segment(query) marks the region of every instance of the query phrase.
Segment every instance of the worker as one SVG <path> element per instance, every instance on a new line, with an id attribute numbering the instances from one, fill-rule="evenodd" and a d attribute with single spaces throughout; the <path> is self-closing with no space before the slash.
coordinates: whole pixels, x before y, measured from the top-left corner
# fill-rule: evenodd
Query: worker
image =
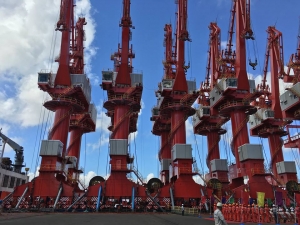
<path id="1" fill-rule="evenodd" d="M 265 204 L 264 213 L 265 213 L 264 220 L 263 222 L 270 223 L 271 221 L 271 217 L 270 210 L 267 204 Z"/>
<path id="2" fill-rule="evenodd" d="M 215 225 L 227 225 L 227 223 L 222 213 L 222 203 L 220 202 L 217 203 L 217 208 L 214 212 L 214 215 Z"/>
<path id="3" fill-rule="evenodd" d="M 231 212 L 232 214 L 232 206 L 233 205 L 229 204 L 228 211 L 228 220 L 231 221 L 232 216 Z"/>
<path id="4" fill-rule="evenodd" d="M 0 199 L 0 215 L 2 213 L 3 209 L 3 200 Z"/>
<path id="5" fill-rule="evenodd" d="M 182 216 L 184 216 L 184 204 L 182 204 L 181 208 Z"/>
<path id="6" fill-rule="evenodd" d="M 274 217 L 275 223 L 278 224 L 278 214 L 276 205 L 273 204 L 272 210 Z"/>

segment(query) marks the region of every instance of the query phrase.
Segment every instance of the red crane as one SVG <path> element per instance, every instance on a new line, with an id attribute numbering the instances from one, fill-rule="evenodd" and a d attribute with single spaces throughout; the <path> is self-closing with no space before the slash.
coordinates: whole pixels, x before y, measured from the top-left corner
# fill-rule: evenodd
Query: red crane
<path id="1" fill-rule="evenodd" d="M 207 71 L 205 81 L 201 84 L 200 91 L 200 95 L 198 99 L 200 106 L 193 118 L 194 133 L 201 135 L 207 136 L 208 150 L 208 154 L 206 160 L 207 167 L 208 167 L 210 172 L 206 176 L 206 180 L 215 179 L 224 184 L 229 184 L 228 177 L 228 171 L 227 160 L 220 160 L 219 142 L 221 133 L 225 135 L 226 131 L 220 127 L 230 119 L 216 114 L 212 114 L 210 111 L 210 93 L 216 84 L 217 86 L 217 80 L 220 75 L 220 67 L 217 60 L 221 57 L 220 42 L 220 29 L 216 23 L 210 23 L 209 30 L 210 28 L 210 37 L 209 46 L 207 67 Z M 217 197 L 222 197 L 222 193 L 220 191 Z"/>
<path id="2" fill-rule="evenodd" d="M 161 147 L 158 155 L 161 165 L 160 178 L 163 184 L 169 184 L 169 166 L 171 162 L 171 146 L 168 140 L 171 128 L 171 122 L 169 116 L 160 115 L 159 111 L 162 105 L 158 105 L 152 108 L 152 116 L 150 119 L 153 123 L 152 134 L 160 136 L 161 143 Z M 176 67 L 175 69 L 176 59 L 175 54 L 173 50 L 172 28 L 171 24 L 166 24 L 164 29 L 165 33 L 164 43 L 165 51 L 165 60 L 163 61 L 164 69 L 164 74 L 163 79 L 175 79 Z M 158 97 L 158 101 L 160 101 L 162 97 L 159 92 L 156 92 L 156 96 Z"/>
<path id="3" fill-rule="evenodd" d="M 289 61 L 288 66 L 288 70 L 287 74 L 283 74 L 284 82 L 290 82 L 293 84 L 290 88 L 286 88 L 286 92 L 281 95 L 280 98 L 280 102 L 283 113 L 284 118 L 295 120 L 300 120 L 300 66 L 300 29 L 299 27 L 299 32 L 297 38 L 297 46 L 296 53 L 292 54 Z M 290 74 L 293 69 L 294 75 Z"/>
<path id="4" fill-rule="evenodd" d="M 288 64 L 288 69 L 287 74 L 284 74 L 284 82 L 292 83 L 295 84 L 299 82 L 300 82 L 300 23 L 299 25 L 299 29 L 297 37 L 297 48 L 295 53 L 291 55 Z M 294 73 L 294 75 L 290 75 L 292 69 Z"/>
<path id="5" fill-rule="evenodd" d="M 240 197 L 241 193 L 244 189 L 244 175 L 249 178 L 248 184 L 251 184 L 250 193 L 251 196 L 256 196 L 256 191 L 258 186 L 265 182 L 265 178 L 256 175 L 264 174 L 264 170 L 262 150 L 261 146 L 249 144 L 249 139 L 247 126 L 248 116 L 256 112 L 256 108 L 249 103 L 262 94 L 255 90 L 255 84 L 254 80 L 248 80 L 246 68 L 246 40 L 254 40 L 253 33 L 250 22 L 250 0 L 235 0 L 232 5 L 229 35 L 226 51 L 222 51 L 222 57 L 219 61 L 220 69 L 220 80 L 214 87 L 210 94 L 210 100 L 211 112 L 213 115 L 218 113 L 222 116 L 226 117 L 230 117 L 232 126 L 232 136 L 231 148 L 236 160 L 236 164 L 229 166 L 229 174 L 231 181 L 231 189 L 235 191 L 235 197 Z M 232 50 L 232 36 L 236 32 L 236 50 Z M 256 62 L 250 62 L 251 67 L 255 67 Z M 252 155 L 247 155 L 250 151 Z M 234 32 L 234 24 L 236 24 Z"/>
<path id="6" fill-rule="evenodd" d="M 38 196 L 45 200 L 46 197 L 54 199 L 57 204 L 62 196 L 70 201 L 74 200 L 76 193 L 80 192 L 77 179 L 73 179 L 74 177 L 70 176 L 68 169 L 70 168 L 74 172 L 78 173 L 79 145 L 77 145 L 78 150 L 72 150 L 79 136 L 74 136 L 75 132 L 73 128 L 70 128 L 70 118 L 73 122 L 75 117 L 80 117 L 79 114 L 90 114 L 91 118 L 92 111 L 90 106 L 91 96 L 91 89 L 89 81 L 85 74 L 83 74 L 83 43 L 82 45 L 83 35 L 78 33 L 84 31 L 78 27 L 85 24 L 83 17 L 77 24 L 75 40 L 74 17 L 74 0 L 61 0 L 60 15 L 56 30 L 62 31 L 60 54 L 55 61 L 59 63 L 57 74 L 46 71 L 39 72 L 38 82 L 39 88 L 48 93 L 52 99 L 44 103 L 44 107 L 56 113 L 55 114 L 54 123 L 48 136 L 48 140 L 43 140 L 41 145 L 40 154 L 42 157 L 39 174 L 33 181 L 25 185 L 19 186 L 14 193 L 14 196 L 22 196 L 25 198 L 30 196 L 31 200 Z M 67 142 L 69 130 L 71 130 L 70 147 L 67 152 Z M 95 121 L 89 123 L 92 127 L 90 131 L 95 130 Z M 82 127 L 80 132 L 87 132 Z M 68 152 L 73 157 L 67 156 Z"/>
<path id="7" fill-rule="evenodd" d="M 97 112 L 94 104 L 89 104 L 89 107 L 85 109 L 83 113 L 71 114 L 69 127 L 70 135 L 69 145 L 67 151 L 67 160 L 71 163 L 68 167 L 68 176 L 72 183 L 81 183 L 79 179 L 79 174 L 83 172 L 79 167 L 80 155 L 81 144 L 82 134 L 95 131 L 96 125 L 96 120 Z M 72 74 L 77 74 L 83 76 L 84 72 L 84 48 L 83 43 L 85 39 L 84 25 L 87 24 L 84 17 L 79 17 L 75 27 L 75 35 L 74 46 L 72 46 L 71 63 L 70 70 Z M 83 187 L 85 185 L 81 184 Z M 92 93 L 88 93 L 89 95 Z"/>
<path id="8" fill-rule="evenodd" d="M 109 205 L 109 203 L 114 204 L 113 199 L 127 198 L 132 196 L 132 189 L 139 191 L 139 196 L 145 196 L 145 189 L 136 183 L 127 179 L 127 174 L 133 172 L 137 175 L 140 182 L 144 182 L 138 172 L 133 166 L 133 157 L 129 155 L 128 146 L 128 136 L 137 130 L 137 117 L 141 107 L 140 104 L 143 87 L 142 84 L 142 74 L 134 73 L 133 71 L 132 60 L 135 56 L 130 45 L 132 22 L 130 14 L 130 0 L 123 0 L 123 14 L 120 25 L 122 29 L 122 44 L 118 46 L 118 51 L 113 54 L 111 58 L 114 62 L 114 71 L 102 71 L 102 88 L 107 91 L 108 99 L 103 105 L 107 110 L 107 114 L 111 119 L 111 124 L 108 129 L 111 131 L 110 140 L 110 175 L 108 179 L 100 184 L 103 188 L 103 196 L 109 199 L 105 204 Z M 95 185 L 89 189 L 89 196 L 97 196 L 99 186 Z"/>
<path id="9" fill-rule="evenodd" d="M 282 186 L 287 183 L 288 179 L 297 180 L 296 172 L 287 174 L 280 171 L 286 171 L 286 169 L 282 170 L 279 166 L 283 167 L 288 162 L 284 162 L 282 148 L 283 142 L 281 137 L 286 135 L 284 127 L 293 121 L 283 119 L 279 100 L 279 78 L 283 77 L 284 73 L 283 45 L 282 38 L 282 33 L 273 27 L 269 26 L 267 31 L 268 33 L 268 40 L 265 57 L 264 72 L 262 82 L 263 83 L 257 87 L 264 93 L 257 105 L 259 108 L 255 114 L 250 116 L 250 134 L 253 136 L 257 136 L 268 139 L 271 155 L 271 162 L 270 169 Z M 271 90 L 266 83 L 267 79 L 266 78 L 268 70 L 269 59 L 270 57 L 271 79 Z"/>
<path id="10" fill-rule="evenodd" d="M 186 65 L 185 58 L 185 42 L 190 40 L 187 28 L 187 0 L 178 0 L 177 22 L 174 51 L 173 53 L 172 49 L 171 28 L 168 24 L 165 28 L 166 58 L 164 65 L 165 67 L 165 75 L 161 83 L 159 83 L 159 89 L 156 93 L 158 100 L 157 106 L 159 113 L 154 119 L 153 131 L 155 132 L 160 125 L 167 126 L 170 122 L 170 129 L 166 128 L 161 136 L 161 147 L 159 153 L 159 157 L 161 161 L 162 168 L 162 172 L 169 170 L 169 179 L 170 185 L 166 185 L 160 190 L 161 196 L 170 196 L 170 188 L 175 191 L 174 198 L 177 205 L 183 203 L 182 200 L 189 200 L 189 198 L 200 198 L 199 189 L 200 185 L 196 184 L 192 178 L 196 174 L 192 169 L 193 162 L 191 145 L 186 144 L 186 131 L 185 122 L 187 118 L 196 112 L 191 106 L 197 98 L 199 94 L 196 90 L 194 81 L 187 81 L 185 76 L 189 65 Z M 169 118 L 169 120 L 164 120 L 162 124 L 162 118 Z"/>

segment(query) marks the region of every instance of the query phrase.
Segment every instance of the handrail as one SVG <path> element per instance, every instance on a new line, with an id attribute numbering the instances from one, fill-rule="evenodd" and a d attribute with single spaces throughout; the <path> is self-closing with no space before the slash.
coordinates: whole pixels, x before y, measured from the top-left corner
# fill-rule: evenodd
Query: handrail
<path id="1" fill-rule="evenodd" d="M 27 186 L 24 191 L 17 204 L 15 207 L 15 209 L 18 209 L 20 204 L 22 201 L 25 195 L 28 190 L 28 186 Z"/>
<path id="2" fill-rule="evenodd" d="M 10 195 L 13 195 L 15 191 L 15 188 L 12 192 L 3 199 L 3 203 L 8 199 L 12 196 Z"/>
<path id="3" fill-rule="evenodd" d="M 145 183 L 141 174 L 142 173 L 138 173 L 140 172 L 134 167 L 133 168 L 132 166 L 131 171 L 135 173 L 135 174 L 142 184 L 146 184 Z"/>
<path id="4" fill-rule="evenodd" d="M 230 106 L 234 106 L 245 105 L 246 103 L 250 103 L 248 102 L 244 102 L 243 100 L 241 101 L 228 101 L 220 106 L 219 109 L 220 110 L 221 110 Z"/>
<path id="5" fill-rule="evenodd" d="M 55 209 L 60 197 L 63 187 L 61 186 L 58 192 L 55 202 L 53 206 L 53 211 Z"/>
<path id="6" fill-rule="evenodd" d="M 78 202 L 84 197 L 86 196 L 87 192 L 85 192 L 85 193 L 74 201 L 67 209 L 67 212 L 69 210 Z"/>
<path id="7" fill-rule="evenodd" d="M 147 188 L 145 191 L 148 196 L 152 201 L 152 202 L 158 206 L 162 211 L 162 212 L 166 212 L 165 211 L 157 202 L 156 200 L 155 202 L 155 200 L 151 195 L 148 190 Z"/>

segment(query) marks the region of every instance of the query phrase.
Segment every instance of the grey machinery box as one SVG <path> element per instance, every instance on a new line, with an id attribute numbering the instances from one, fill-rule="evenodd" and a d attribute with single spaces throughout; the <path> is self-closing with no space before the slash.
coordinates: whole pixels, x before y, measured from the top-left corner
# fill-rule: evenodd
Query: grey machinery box
<path id="1" fill-rule="evenodd" d="M 40 156 L 61 156 L 62 154 L 63 147 L 63 143 L 61 141 L 57 140 L 42 140 L 40 152 Z"/>
<path id="2" fill-rule="evenodd" d="M 243 161 L 251 159 L 264 159 L 262 150 L 262 146 L 258 144 L 244 144 L 238 148 L 239 158 L 240 161 Z"/>
<path id="3" fill-rule="evenodd" d="M 160 165 L 161 163 L 161 168 L 162 172 L 164 170 L 169 170 L 169 167 L 172 160 L 170 159 L 161 159 Z"/>
<path id="4" fill-rule="evenodd" d="M 131 86 L 133 87 L 138 86 L 142 86 L 143 84 L 143 74 L 133 73 L 130 74 L 131 80 Z"/>
<path id="5" fill-rule="evenodd" d="M 300 93 L 300 82 L 298 82 L 290 88 L 292 90 L 287 90 L 281 95 L 280 96 L 280 101 L 281 109 L 284 110 L 285 110 L 291 106 L 299 102 L 299 100 L 300 100 L 298 96 L 293 93 Z"/>
<path id="6" fill-rule="evenodd" d="M 71 74 L 71 80 L 73 87 L 81 87 L 82 90 L 87 100 L 87 102 L 90 102 L 91 100 L 91 87 L 90 82 L 86 74 Z"/>
<path id="7" fill-rule="evenodd" d="M 215 159 L 210 161 L 211 170 L 212 172 L 219 171 L 228 171 L 228 167 L 227 160 L 225 159 Z"/>
<path id="8" fill-rule="evenodd" d="M 278 174 L 289 173 L 297 173 L 296 168 L 295 162 L 293 161 L 284 161 L 276 163 L 277 170 Z"/>
<path id="9" fill-rule="evenodd" d="M 77 161 L 77 157 L 73 156 L 67 156 L 65 157 L 71 164 L 70 165 L 74 166 L 72 168 L 76 167 Z"/>
<path id="10" fill-rule="evenodd" d="M 192 148 L 190 144 L 175 144 L 172 149 L 172 160 L 181 159 L 192 159 Z"/>
<path id="11" fill-rule="evenodd" d="M 110 142 L 110 155 L 127 155 L 128 153 L 128 140 L 126 139 L 111 139 Z"/>

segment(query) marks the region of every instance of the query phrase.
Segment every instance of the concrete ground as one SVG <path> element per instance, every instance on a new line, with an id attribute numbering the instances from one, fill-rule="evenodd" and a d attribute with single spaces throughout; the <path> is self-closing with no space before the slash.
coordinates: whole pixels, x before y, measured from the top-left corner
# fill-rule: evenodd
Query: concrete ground
<path id="1" fill-rule="evenodd" d="M 193 216 L 183 216 L 174 214 L 152 213 L 26 213 L 2 213 L 0 216 L 0 224 L 11 225 L 28 225 L 26 224 L 35 225 L 116 225 L 176 225 L 197 225 L 214 225 L 214 221 L 212 219 L 208 219 L 207 215 L 201 218 Z M 230 224 L 240 224 L 238 223 L 227 223 Z"/>

